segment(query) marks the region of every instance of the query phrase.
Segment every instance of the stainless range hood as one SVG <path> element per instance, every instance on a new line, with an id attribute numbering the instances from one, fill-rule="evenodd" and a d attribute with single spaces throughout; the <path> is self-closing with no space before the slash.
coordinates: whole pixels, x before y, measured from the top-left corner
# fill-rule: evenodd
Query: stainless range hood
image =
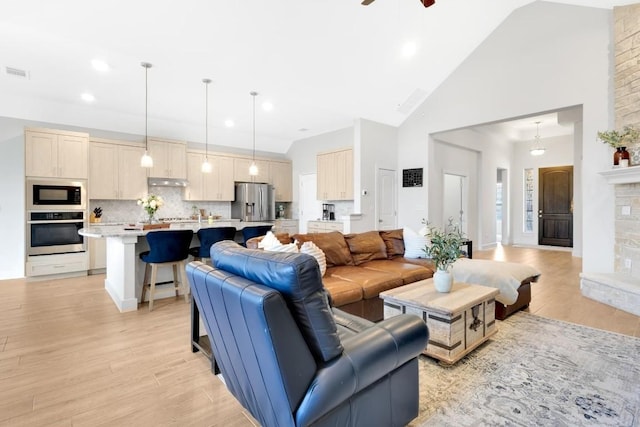
<path id="1" fill-rule="evenodd" d="M 156 186 L 173 187 L 185 187 L 188 185 L 188 181 L 186 179 L 172 178 L 156 178 L 148 177 L 148 185 L 158 187 Z"/>

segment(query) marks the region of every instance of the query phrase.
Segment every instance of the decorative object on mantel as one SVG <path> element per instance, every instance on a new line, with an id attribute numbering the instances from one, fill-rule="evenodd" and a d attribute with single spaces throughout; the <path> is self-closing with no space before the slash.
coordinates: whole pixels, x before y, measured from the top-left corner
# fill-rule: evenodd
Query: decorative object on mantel
<path id="1" fill-rule="evenodd" d="M 626 167 L 631 166 L 630 155 L 626 148 L 635 143 L 640 139 L 640 131 L 636 130 L 633 126 L 624 126 L 622 131 L 613 130 L 611 131 L 601 131 L 597 132 L 597 137 L 604 143 L 616 149 L 613 158 L 613 167 Z"/>
<path id="2" fill-rule="evenodd" d="M 464 235 L 457 224 L 454 224 L 453 219 L 449 218 L 447 226 L 443 229 L 433 226 L 427 221 L 423 220 L 426 229 L 421 230 L 421 234 L 427 235 L 430 239 L 430 243 L 425 246 L 424 251 L 428 257 L 432 259 L 436 267 L 436 271 L 433 276 L 434 284 L 435 289 L 439 292 L 450 292 L 453 282 L 453 277 L 449 269 L 461 255 L 461 247 L 462 243 L 465 239 Z"/>
<path id="3" fill-rule="evenodd" d="M 143 207 L 146 212 L 148 216 L 148 223 L 153 224 L 157 222 L 154 216 L 158 209 L 164 205 L 164 201 L 161 196 L 150 194 L 137 200 L 137 204 Z"/>
<path id="4" fill-rule="evenodd" d="M 102 209 L 101 207 L 97 207 L 91 212 L 90 217 L 90 223 L 101 223 Z"/>

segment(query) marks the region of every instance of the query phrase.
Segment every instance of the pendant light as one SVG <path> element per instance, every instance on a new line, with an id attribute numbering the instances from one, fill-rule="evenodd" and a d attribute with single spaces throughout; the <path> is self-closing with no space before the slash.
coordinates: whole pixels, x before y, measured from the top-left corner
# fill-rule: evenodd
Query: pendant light
<path id="1" fill-rule="evenodd" d="M 258 94 L 257 92 L 253 91 L 249 93 L 253 98 L 253 155 L 252 162 L 249 169 L 249 175 L 253 176 L 257 176 L 259 172 L 258 168 L 255 161 L 255 98 Z"/>
<path id="2" fill-rule="evenodd" d="M 145 150 L 144 154 L 141 159 L 140 166 L 146 168 L 153 168 L 153 161 L 152 157 L 148 153 L 148 75 L 148 69 L 152 67 L 152 64 L 147 62 L 142 62 L 141 66 L 145 68 Z"/>
<path id="3" fill-rule="evenodd" d="M 203 164 L 202 162 L 201 171 L 204 173 L 212 173 L 212 166 L 210 162 L 209 164 L 208 157 L 208 88 L 211 80 L 206 78 L 201 81 L 205 84 L 205 158 Z"/>
<path id="4" fill-rule="evenodd" d="M 537 127 L 536 129 L 536 133 L 533 146 L 530 150 L 530 154 L 533 156 L 539 156 L 545 153 L 545 148 L 541 145 L 540 140 L 539 131 L 539 127 L 540 121 L 536 121 L 538 122 L 535 122 Z"/>

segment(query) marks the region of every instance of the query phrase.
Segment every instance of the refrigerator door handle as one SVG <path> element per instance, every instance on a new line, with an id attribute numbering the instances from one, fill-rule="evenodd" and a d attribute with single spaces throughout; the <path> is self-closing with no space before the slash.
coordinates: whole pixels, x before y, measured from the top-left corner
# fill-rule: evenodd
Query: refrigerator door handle
<path id="1" fill-rule="evenodd" d="M 262 187 L 259 187 L 259 196 L 260 200 L 259 207 L 259 214 L 260 220 L 263 220 L 264 218 L 263 211 L 263 207 L 265 203 Z"/>

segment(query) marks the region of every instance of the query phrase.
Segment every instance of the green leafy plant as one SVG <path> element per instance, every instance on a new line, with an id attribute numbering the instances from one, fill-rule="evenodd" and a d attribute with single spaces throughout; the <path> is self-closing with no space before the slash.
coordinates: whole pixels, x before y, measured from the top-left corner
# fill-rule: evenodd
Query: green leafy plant
<path id="1" fill-rule="evenodd" d="M 461 255 L 461 248 L 462 242 L 467 240 L 457 224 L 453 223 L 453 218 L 449 218 L 447 226 L 443 229 L 435 226 L 424 220 L 422 222 L 426 225 L 427 233 L 430 239 L 430 243 L 425 246 L 424 251 L 435 263 L 436 269 L 447 271 L 451 266 Z"/>
<path id="2" fill-rule="evenodd" d="M 632 126 L 625 126 L 622 131 L 613 130 L 609 131 L 601 131 L 597 132 L 597 137 L 604 143 L 609 145 L 614 148 L 622 147 L 626 147 L 638 141 L 640 137 L 640 132 Z"/>

